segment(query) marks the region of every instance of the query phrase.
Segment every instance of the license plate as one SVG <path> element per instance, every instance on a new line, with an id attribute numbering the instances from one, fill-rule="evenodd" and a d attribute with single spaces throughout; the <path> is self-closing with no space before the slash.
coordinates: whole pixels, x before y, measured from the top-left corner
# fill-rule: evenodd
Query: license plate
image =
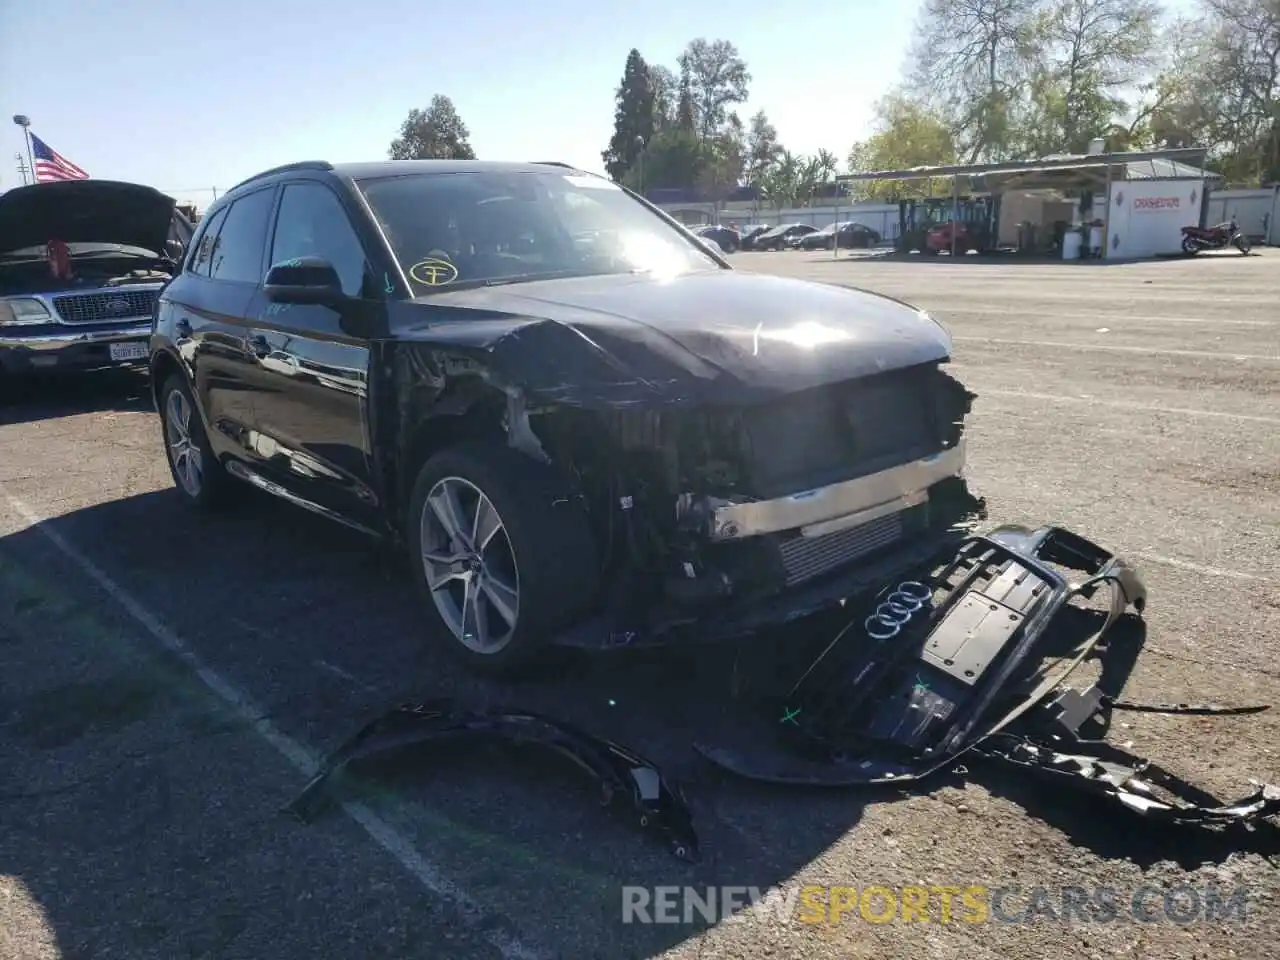
<path id="1" fill-rule="evenodd" d="M 114 343 L 109 345 L 110 357 L 114 361 L 143 360 L 148 356 L 148 349 L 146 343 Z"/>

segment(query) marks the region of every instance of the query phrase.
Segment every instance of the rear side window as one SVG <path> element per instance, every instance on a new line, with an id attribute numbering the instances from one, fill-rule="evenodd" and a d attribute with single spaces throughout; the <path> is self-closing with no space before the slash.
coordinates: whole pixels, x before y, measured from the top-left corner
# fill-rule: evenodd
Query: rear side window
<path id="1" fill-rule="evenodd" d="M 263 278 L 263 261 L 268 222 L 275 196 L 275 188 L 268 188 L 241 197 L 230 206 L 214 247 L 211 276 L 214 280 L 260 284 Z"/>
<path id="2" fill-rule="evenodd" d="M 190 259 L 188 266 L 189 272 L 204 277 L 209 276 L 213 250 L 221 225 L 226 216 L 227 208 L 223 208 L 204 221 L 197 245 Z"/>

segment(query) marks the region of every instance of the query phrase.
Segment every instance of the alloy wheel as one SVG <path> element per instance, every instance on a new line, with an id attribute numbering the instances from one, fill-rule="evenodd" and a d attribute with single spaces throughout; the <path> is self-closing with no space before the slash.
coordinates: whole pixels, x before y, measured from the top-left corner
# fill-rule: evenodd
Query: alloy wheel
<path id="1" fill-rule="evenodd" d="M 176 389 L 170 391 L 166 405 L 165 428 L 169 455 L 175 476 L 185 493 L 192 498 L 198 497 L 202 489 L 203 471 L 203 461 L 202 452 L 192 436 L 192 408 L 184 394 Z"/>
<path id="2" fill-rule="evenodd" d="M 508 645 L 515 632 L 519 614 L 519 576 L 515 556 L 504 524 L 493 502 L 474 484 L 460 477 L 450 476 L 438 480 L 426 497 L 420 520 L 420 538 L 424 576 L 436 609 L 455 638 L 474 653 L 493 655 Z"/>

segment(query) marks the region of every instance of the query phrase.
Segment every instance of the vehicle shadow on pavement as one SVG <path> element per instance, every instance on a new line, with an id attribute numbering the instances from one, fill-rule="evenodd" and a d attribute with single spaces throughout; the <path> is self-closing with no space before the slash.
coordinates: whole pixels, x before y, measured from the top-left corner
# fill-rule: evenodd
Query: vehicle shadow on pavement
<path id="1" fill-rule="evenodd" d="M 698 914 L 674 924 L 623 924 L 624 886 L 730 886 L 764 891 L 785 884 L 859 824 L 869 806 L 959 782 L 948 773 L 911 789 L 805 790 L 757 785 L 723 775 L 696 755 L 690 744 L 740 723 L 742 683 L 734 665 L 751 661 L 750 650 L 723 647 L 594 655 L 555 651 L 535 677 L 502 683 L 471 676 L 424 638 L 402 559 L 362 537 L 249 490 L 240 504 L 216 517 L 195 516 L 167 489 L 81 509 L 0 539 L 0 797 L 10 827 L 0 833 L 0 871 L 24 883 L 69 956 L 114 924 L 125 937 L 132 907 L 154 896 L 153 879 L 208 854 L 205 834 L 248 837 L 264 851 L 369 843 L 331 816 L 304 827 L 279 814 L 306 779 L 283 761 L 249 764 L 254 732 L 152 634 L 160 622 L 209 670 L 231 684 L 284 734 L 325 753 L 370 719 L 399 703 L 449 697 L 468 707 L 507 707 L 544 713 L 637 750 L 686 791 L 703 848 L 701 864 L 683 865 L 639 832 L 626 810 L 604 810 L 595 784 L 546 751 L 424 747 L 387 758 L 380 775 L 353 781 L 348 792 L 381 812 L 444 877 L 508 917 L 534 917 L 535 932 L 574 930 L 564 955 L 633 956 L 667 949 L 708 926 Z M 970 778 L 1109 857 L 1169 856 L 1168 831 L 1148 843 L 1132 819 L 1000 770 L 972 764 Z M 204 943 L 241 935 L 205 909 L 203 887 L 194 883 L 166 889 L 167 932 L 154 955 L 172 955 L 173 938 Z M 355 889 L 368 878 L 351 874 L 299 878 L 283 854 L 272 861 L 281 875 L 245 880 L 276 891 L 319 882 Z M 47 532 L 79 551 L 119 589 L 105 590 L 60 553 Z M 309 936 L 271 906 L 262 907 L 279 942 Z M 144 837 L 130 854 L 119 852 L 120 837 Z M 130 956 L 152 955 L 151 946 L 131 941 Z"/>
<path id="2" fill-rule="evenodd" d="M 270 777 L 245 759 L 254 734 L 126 609 L 170 630 L 212 672 L 236 687 L 278 730 L 323 754 L 373 717 L 397 704 L 449 696 L 467 707 L 503 706 L 540 712 L 636 749 L 685 790 L 702 846 L 702 863 L 684 865 L 639 830 L 625 802 L 605 810 L 597 784 L 548 750 L 426 747 L 409 751 L 343 789 L 383 813 L 443 876 L 508 917 L 537 917 L 536 929 L 574 929 L 581 945 L 563 955 L 629 956 L 661 951 L 708 926 L 698 914 L 676 924 L 623 924 L 623 887 L 728 885 L 765 891 L 788 880 L 857 824 L 866 804 L 895 793 L 800 794 L 731 781 L 705 765 L 690 742 L 724 720 L 729 678 L 724 651 L 636 652 L 607 656 L 555 651 L 537 674 L 519 682 L 493 682 L 468 674 L 424 639 L 402 559 L 371 541 L 247 489 L 242 503 L 215 517 L 194 516 L 167 490 L 116 500 L 45 521 L 0 540 L 0 799 L 29 826 L 0 832 L 0 872 L 24 883 L 68 957 L 91 948 L 107 927 L 130 938 L 127 906 L 155 896 L 154 877 L 191 863 L 206 834 L 250 835 L 259 847 L 370 843 L 335 813 L 305 827 L 280 813 L 306 779 L 276 755 Z M 222 936 L 194 891 L 187 903 L 180 883 L 166 895 L 169 938 L 185 924 L 201 944 Z M 245 883 L 363 885 L 366 877 L 293 878 L 286 857 L 275 867 L 287 875 Z M 80 552 L 119 589 L 106 591 L 60 552 L 48 533 Z M 130 939 L 128 956 L 172 955 L 173 939 L 161 940 L 166 949 Z M 283 940 L 289 920 L 264 905 Z"/>
<path id="3" fill-rule="evenodd" d="M 16 379 L 0 374 L 0 425 L 54 419 L 83 413 L 137 411 L 150 409 L 152 405 L 148 376 L 144 370 L 114 368 L 74 373 L 35 373 Z"/>

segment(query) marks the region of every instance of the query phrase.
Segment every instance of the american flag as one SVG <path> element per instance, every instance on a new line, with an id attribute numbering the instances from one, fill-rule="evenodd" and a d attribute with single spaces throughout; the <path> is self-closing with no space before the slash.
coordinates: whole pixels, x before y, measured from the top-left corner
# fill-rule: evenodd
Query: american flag
<path id="1" fill-rule="evenodd" d="M 34 161 L 36 183 L 44 182 L 89 179 L 89 174 L 82 169 L 68 161 L 52 149 L 42 139 L 30 134 Z"/>

